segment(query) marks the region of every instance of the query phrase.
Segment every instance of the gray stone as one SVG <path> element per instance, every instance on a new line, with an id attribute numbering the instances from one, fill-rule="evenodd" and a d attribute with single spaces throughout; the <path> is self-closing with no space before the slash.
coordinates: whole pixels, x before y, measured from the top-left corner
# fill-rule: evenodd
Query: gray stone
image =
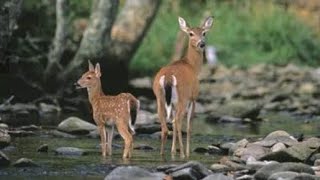
<path id="1" fill-rule="evenodd" d="M 37 152 L 48 152 L 49 147 L 48 144 L 44 144 L 40 146 L 37 150 Z"/>
<path id="2" fill-rule="evenodd" d="M 152 173 L 145 169 L 135 166 L 121 166 L 116 168 L 108 174 L 105 178 L 105 180 L 138 180 L 142 179 L 147 180 L 162 180 L 164 179 L 166 175 L 163 173 Z"/>
<path id="3" fill-rule="evenodd" d="M 311 149 L 307 147 L 302 143 L 300 143 L 288 148 L 278 151 L 269 153 L 259 159 L 262 160 L 274 160 L 280 162 L 304 162 L 308 160 L 308 159 L 314 151 L 314 150 Z"/>
<path id="4" fill-rule="evenodd" d="M 198 177 L 202 178 L 204 177 L 202 177 L 190 167 L 186 167 L 188 168 L 181 169 L 173 172 L 171 175 L 173 178 L 173 179 L 178 180 L 196 180 L 200 178 Z"/>
<path id="5" fill-rule="evenodd" d="M 210 166 L 210 170 L 213 170 L 211 171 L 217 173 L 220 172 L 226 172 L 230 170 L 230 167 L 222 164 L 213 164 Z"/>
<path id="6" fill-rule="evenodd" d="M 155 148 L 145 144 L 139 144 L 135 146 L 134 149 L 137 150 L 155 150 Z"/>
<path id="7" fill-rule="evenodd" d="M 51 130 L 51 133 L 53 136 L 65 138 L 76 138 L 77 136 L 63 132 L 57 130 L 53 130 L 52 132 Z"/>
<path id="8" fill-rule="evenodd" d="M 73 147 L 60 147 L 56 149 L 55 152 L 56 155 L 74 156 L 78 156 L 87 155 L 87 152 L 82 149 Z"/>
<path id="9" fill-rule="evenodd" d="M 185 163 L 174 168 L 169 169 L 165 171 L 167 175 L 168 174 L 172 174 L 173 177 L 177 177 L 178 175 L 182 177 L 184 177 L 184 175 L 189 176 L 190 178 L 194 177 L 198 179 L 204 178 L 210 174 L 211 174 L 211 171 L 208 169 L 202 164 L 196 161 L 190 161 L 186 163 Z M 180 172 L 176 173 L 174 173 L 178 171 Z"/>
<path id="10" fill-rule="evenodd" d="M 221 173 L 215 173 L 213 174 L 212 174 L 202 179 L 203 180 L 233 180 L 233 178 L 231 177 L 229 177 Z"/>
<path id="11" fill-rule="evenodd" d="M 10 160 L 1 150 L 0 152 L 0 167 L 5 167 L 10 165 Z"/>
<path id="12" fill-rule="evenodd" d="M 275 152 L 285 149 L 286 147 L 283 143 L 279 142 L 275 144 L 271 147 L 271 152 Z"/>
<path id="13" fill-rule="evenodd" d="M 15 162 L 13 164 L 14 167 L 35 167 L 39 166 L 32 160 L 27 158 L 21 158 L 19 159 Z"/>
<path id="14" fill-rule="evenodd" d="M 13 137 L 23 137 L 32 136 L 36 135 L 36 133 L 32 131 L 20 130 L 12 130 L 7 132 Z"/>
<path id="15" fill-rule="evenodd" d="M 275 144 L 279 142 L 284 144 L 288 146 L 291 146 L 297 143 L 298 141 L 292 137 L 287 132 L 280 130 L 272 132 L 268 135 L 261 141 L 255 143 L 266 147 L 271 147 Z"/>
<path id="16" fill-rule="evenodd" d="M 6 129 L 0 129 L 0 149 L 1 149 L 9 145 L 11 141 L 11 137 Z"/>
<path id="17" fill-rule="evenodd" d="M 300 163 L 271 163 L 267 165 L 258 170 L 255 174 L 254 177 L 256 180 L 266 180 L 273 174 L 279 172 L 290 171 L 294 172 L 305 173 L 309 174 L 314 175 L 315 173 L 313 169 L 307 165 Z"/>
<path id="18" fill-rule="evenodd" d="M 61 131 L 73 134 L 89 134 L 91 130 L 92 131 L 96 129 L 97 129 L 96 125 L 92 124 L 81 119 L 77 117 L 70 117 L 64 120 L 59 124 L 57 129 Z"/>
<path id="19" fill-rule="evenodd" d="M 251 156 L 255 158 L 256 159 L 258 159 L 262 157 L 266 154 L 268 153 L 268 149 L 262 146 L 255 144 L 250 143 L 244 148 L 243 149 L 243 150 L 239 157 L 243 160 L 245 161 L 249 158 L 247 157 L 251 157 Z"/>
<path id="20" fill-rule="evenodd" d="M 289 171 L 285 171 L 283 172 L 278 172 L 271 175 L 268 179 L 269 180 L 319 180 L 319 177 L 312 175 L 304 173 L 300 173 Z"/>
<path id="21" fill-rule="evenodd" d="M 139 125 L 135 125 L 135 131 L 140 134 L 151 134 L 156 132 L 161 131 L 161 129 L 160 124 L 141 124 Z"/>

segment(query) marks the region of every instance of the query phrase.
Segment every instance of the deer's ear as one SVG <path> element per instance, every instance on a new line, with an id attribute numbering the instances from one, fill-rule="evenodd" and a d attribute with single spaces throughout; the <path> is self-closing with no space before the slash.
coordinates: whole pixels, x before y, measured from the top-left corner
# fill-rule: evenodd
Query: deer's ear
<path id="1" fill-rule="evenodd" d="M 94 71 L 94 67 L 90 60 L 88 60 L 89 67 L 89 71 Z"/>
<path id="2" fill-rule="evenodd" d="M 207 31 L 212 27 L 213 23 L 213 18 L 214 17 L 210 16 L 206 18 L 202 26 L 202 29 L 205 31 Z"/>
<path id="3" fill-rule="evenodd" d="M 178 19 L 180 27 L 181 30 L 187 33 L 188 33 L 189 27 L 186 21 L 181 17 L 178 18 Z"/>
<path id="4" fill-rule="evenodd" d="M 95 71 L 94 69 L 96 76 L 97 77 L 99 77 L 97 78 L 101 77 L 100 65 L 98 62 L 95 67 Z"/>

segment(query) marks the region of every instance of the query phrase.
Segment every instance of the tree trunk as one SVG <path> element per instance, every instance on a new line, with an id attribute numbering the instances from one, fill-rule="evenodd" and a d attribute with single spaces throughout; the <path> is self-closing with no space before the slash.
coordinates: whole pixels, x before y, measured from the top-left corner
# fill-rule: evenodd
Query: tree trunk
<path id="1" fill-rule="evenodd" d="M 93 6 L 89 24 L 85 32 L 78 51 L 72 61 L 68 64 L 63 73 L 61 73 L 60 79 L 63 79 L 67 77 L 74 79 L 80 75 L 83 70 L 81 67 L 88 59 L 101 63 L 102 73 L 102 82 L 104 91 L 110 93 L 116 93 L 127 90 L 129 77 L 128 76 L 129 72 L 128 68 L 130 60 L 138 48 L 156 14 L 160 4 L 160 0 L 127 0 L 116 20 L 113 25 L 118 5 L 118 1 L 114 0 L 96 0 Z"/>
<path id="2" fill-rule="evenodd" d="M 63 53 L 65 49 L 65 45 L 67 40 L 68 32 L 68 27 L 69 23 L 68 21 L 69 1 L 67 0 L 56 0 L 56 27 L 55 36 L 49 52 L 48 55 L 48 62 L 44 74 L 45 81 L 53 77 L 53 72 L 58 72 L 62 70 L 61 64 L 60 63 Z"/>
<path id="3" fill-rule="evenodd" d="M 0 2 L 0 63 L 3 63 L 4 59 L 4 55 L 8 44 L 10 40 L 13 30 L 17 28 L 17 26 L 16 22 L 20 14 L 21 8 L 22 0 L 3 0 L 1 1 Z"/>

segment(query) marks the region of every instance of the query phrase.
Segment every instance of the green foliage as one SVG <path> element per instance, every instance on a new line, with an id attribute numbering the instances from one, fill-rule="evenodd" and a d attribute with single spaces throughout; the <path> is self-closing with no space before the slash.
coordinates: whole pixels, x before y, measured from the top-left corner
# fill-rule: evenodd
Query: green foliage
<path id="1" fill-rule="evenodd" d="M 189 8 L 184 7 L 179 9 L 179 14 L 183 17 L 192 25 L 198 25 L 203 16 L 203 12 L 211 12 L 215 17 L 213 29 L 208 34 L 207 40 L 209 45 L 214 45 L 218 50 L 219 59 L 221 63 L 231 66 L 236 65 L 236 66 L 247 67 L 253 64 L 261 63 L 284 64 L 291 62 L 306 65 L 319 65 L 320 49 L 320 41 L 312 29 L 299 20 L 295 16 L 278 5 L 274 4 L 270 1 L 233 1 L 233 3 L 226 3 L 226 1 L 211 1 L 202 6 L 193 6 L 192 12 Z M 158 70 L 162 65 L 167 64 L 174 50 L 174 45 L 177 33 L 179 29 L 177 19 L 178 13 L 169 10 L 164 3 L 149 32 L 138 52 L 135 56 L 131 64 L 131 69 L 139 74 L 149 74 Z"/>

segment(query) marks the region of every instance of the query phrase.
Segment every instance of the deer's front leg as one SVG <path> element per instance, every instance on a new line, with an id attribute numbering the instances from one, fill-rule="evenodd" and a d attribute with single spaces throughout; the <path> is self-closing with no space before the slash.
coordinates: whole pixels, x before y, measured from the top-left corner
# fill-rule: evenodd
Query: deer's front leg
<path id="1" fill-rule="evenodd" d="M 101 124 L 98 126 L 100 135 L 101 143 L 100 145 L 102 150 L 102 156 L 105 157 L 107 153 L 107 148 L 106 144 L 107 146 L 106 140 L 107 140 L 106 136 L 106 132 L 105 125 L 103 124 Z"/>
<path id="2" fill-rule="evenodd" d="M 107 135 L 108 139 L 107 143 L 108 141 L 108 155 L 110 155 L 111 157 L 112 153 L 112 144 L 114 129 L 114 125 L 111 125 L 111 127 L 108 131 L 108 137 Z"/>

